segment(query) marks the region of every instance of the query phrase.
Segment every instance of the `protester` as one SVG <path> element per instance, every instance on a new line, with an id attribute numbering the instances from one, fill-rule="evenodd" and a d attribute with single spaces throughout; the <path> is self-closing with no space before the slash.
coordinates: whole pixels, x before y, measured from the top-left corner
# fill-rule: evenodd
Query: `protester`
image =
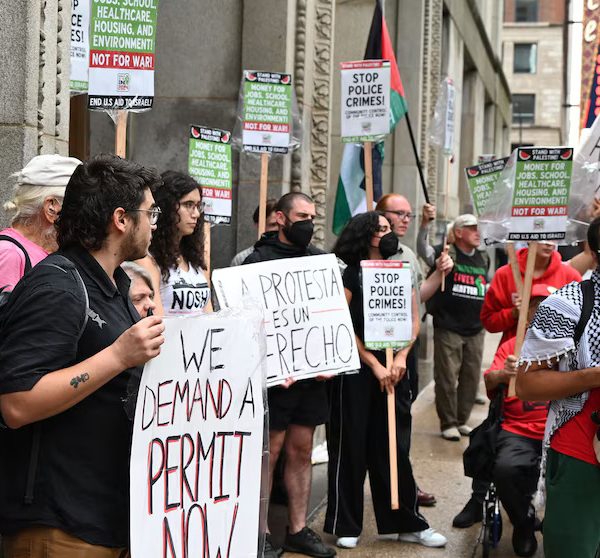
<path id="1" fill-rule="evenodd" d="M 269 422 L 269 487 L 272 486 L 274 469 L 282 450 L 285 449 L 284 480 L 288 495 L 288 514 L 289 524 L 283 546 L 284 550 L 321 558 L 330 558 L 336 554 L 334 549 L 325 545 L 317 534 L 306 525 L 311 482 L 311 457 L 313 437 L 315 427 L 326 422 L 329 414 L 328 402 L 325 383 L 316 379 L 307 379 L 268 389 Z M 313 221 L 316 215 L 315 204 L 309 196 L 300 192 L 291 192 L 281 197 L 276 205 L 275 214 L 278 231 L 264 234 L 254 247 L 254 251 L 245 259 L 244 264 L 320 254 L 324 253 L 310 244 L 313 232 Z M 281 553 L 281 549 L 275 548 L 269 534 L 267 535 L 264 552 L 265 558 L 276 558 Z"/>
<path id="2" fill-rule="evenodd" d="M 167 171 L 162 174 L 163 183 L 154 193 L 157 204 L 161 211 L 158 220 L 158 228 L 153 236 L 149 256 L 137 262 L 150 272 L 155 295 L 156 313 L 160 315 L 186 315 L 199 314 L 212 311 L 209 286 L 203 270 L 206 270 L 203 221 L 203 205 L 200 186 L 189 174 L 173 171 Z"/>
<path id="3" fill-rule="evenodd" d="M 545 425 L 548 412 L 548 402 L 521 401 L 517 397 L 508 395 L 508 387 L 510 380 L 516 376 L 516 360 L 515 354 L 516 337 L 512 337 L 499 346 L 489 369 L 485 372 L 484 379 L 490 399 L 494 398 L 500 385 L 505 390 L 504 394 L 501 430 L 498 436 L 496 449 L 497 453 L 493 476 L 498 495 L 514 527 L 512 541 L 514 551 L 517 556 L 532 556 L 537 551 L 537 541 L 535 537 L 535 511 L 531 502 L 536 489 Z M 472 495 L 463 509 L 453 520 L 453 527 L 465 528 L 482 520 L 484 499 L 490 483 L 474 478 Z M 553 287 L 538 283 L 532 289 L 528 313 L 528 324 L 532 319 L 539 305 L 548 295 L 555 291 Z"/>
<path id="4" fill-rule="evenodd" d="M 442 438 L 457 442 L 461 435 L 466 436 L 472 431 L 467 424 L 474 403 L 480 378 L 484 336 L 483 328 L 479 316 L 486 290 L 489 259 L 485 251 L 479 249 L 480 240 L 477 219 L 474 215 L 465 214 L 457 217 L 453 225 L 455 240 L 449 252 L 454 261 L 454 268 L 447 277 L 444 291 L 438 291 L 432 298 L 427 310 L 433 315 L 434 337 L 434 372 L 436 409 L 440 422 Z"/>
<path id="5" fill-rule="evenodd" d="M 266 211 L 265 232 L 276 232 L 278 229 L 275 214 L 275 208 L 277 204 L 277 199 L 271 198 L 266 200 Z M 245 260 L 254 250 L 254 245 L 253 245 L 237 253 L 232 260 L 229 266 L 234 266 L 241 265 Z M 259 212 L 260 207 L 258 205 L 253 214 L 253 221 L 258 230 Z"/>
<path id="6" fill-rule="evenodd" d="M 328 472 L 328 501 L 324 531 L 337 535 L 337 546 L 344 548 L 356 548 L 362 530 L 364 501 L 363 493 L 365 477 L 368 470 L 378 532 L 382 535 L 395 535 L 399 541 L 412 542 L 432 547 L 441 547 L 447 543 L 445 537 L 433 530 L 419 513 L 416 501 L 416 488 L 407 449 L 397 445 L 400 510 L 391 510 L 390 491 L 390 473 L 387 432 L 387 392 L 392 393 L 396 384 L 406 374 L 409 346 L 397 352 L 390 370 L 386 368 L 385 352 L 366 350 L 363 341 L 364 320 L 360 260 L 385 259 L 397 253 L 398 240 L 386 218 L 380 212 L 374 211 L 355 216 L 341 233 L 334 250 L 337 256 L 347 264 L 343 277 L 344 288 L 354 327 L 362 367 L 358 374 L 335 377 L 331 382 L 331 414 L 328 426 L 329 465 Z M 415 289 L 413 289 L 413 344 L 418 334 L 419 324 Z M 396 413 L 397 423 L 402 418 Z"/>
<path id="7" fill-rule="evenodd" d="M 3 312 L 0 340 L 0 412 L 7 427 L 1 432 L 0 477 L 0 532 L 3 538 L 4 558 L 43 558 L 49 556 L 99 558 L 125 556 L 129 542 L 129 461 L 132 426 L 124 407 L 132 389 L 133 378 L 141 373 L 140 366 L 160 353 L 164 328 L 159 317 L 140 319 L 128 297 L 129 279 L 119 266 L 124 260 L 140 258 L 147 252 L 158 213 L 150 190 L 160 183 L 160 175 L 137 164 L 105 154 L 77 166 L 67 186 L 57 228 L 58 254 L 50 256 L 17 284 Z"/>
<path id="8" fill-rule="evenodd" d="M 57 248 L 54 224 L 61 208 L 65 188 L 74 170 L 81 163 L 78 159 L 57 155 L 41 155 L 35 157 L 20 171 L 12 175 L 16 180 L 15 190 L 12 200 L 4 204 L 4 209 L 12 215 L 11 226 L 0 231 L 0 235 L 9 237 L 18 243 L 8 240 L 0 240 L 0 286 L 11 291 L 25 272 L 28 257 L 31 267 L 37 264 Z"/>
<path id="9" fill-rule="evenodd" d="M 121 267 L 127 274 L 131 282 L 129 290 L 129 296 L 139 315 L 143 318 L 153 314 L 156 307 L 154 300 L 155 295 L 150 275 L 143 267 L 134 262 L 125 262 Z"/>
<path id="10" fill-rule="evenodd" d="M 486 330 L 492 333 L 503 332 L 501 343 L 515 336 L 519 314 L 520 298 L 518 294 L 510 264 L 501 267 L 496 271 L 484 300 L 481 312 L 481 321 Z M 532 285 L 543 284 L 558 288 L 570 282 L 581 280 L 581 275 L 574 268 L 563 263 L 554 243 L 550 242 L 538 242 Z M 516 253 L 520 274 L 524 277 L 528 253 L 528 248 L 523 248 Z"/>
<path id="11" fill-rule="evenodd" d="M 424 281 L 420 263 L 414 252 L 406 245 L 399 242 L 397 254 L 391 259 L 399 259 L 409 262 L 413 273 L 413 284 L 417 287 L 416 294 L 419 311 L 419 315 L 424 315 L 424 310 L 420 304 L 430 299 L 440 286 L 443 275 L 447 274 L 453 265 L 451 260 L 446 254 L 442 254 L 435 262 L 435 268 L 429 277 Z M 407 372 L 401 381 L 398 389 L 404 396 L 398 407 L 397 411 L 400 416 L 400 428 L 397 433 L 398 437 L 398 443 L 409 453 L 410 448 L 412 419 L 410 410 L 412 403 L 418 394 L 418 364 L 419 342 L 417 338 L 407 358 Z M 384 214 L 390 223 L 394 233 L 399 240 L 403 239 L 414 216 L 410 203 L 404 196 L 394 193 L 383 195 L 377 204 L 376 209 Z M 418 503 L 422 506 L 432 506 L 437 502 L 434 495 L 418 489 Z"/>
<path id="12" fill-rule="evenodd" d="M 546 558 L 573 556 L 580 558 L 594 558 L 600 549 L 600 466 L 593 444 L 598 427 L 592 419 L 592 413 L 600 409 L 600 347 L 598 301 L 600 297 L 600 271 L 597 266 L 591 277 L 594 294 L 593 308 L 579 341 L 575 343 L 576 330 L 581 318 L 584 300 L 582 285 L 571 282 L 547 298 L 540 306 L 527 333 L 522 350 L 516 386 L 518 397 L 527 400 L 551 400 L 550 408 L 544 441 L 545 452 L 541 467 L 546 490 L 546 505 L 544 521 L 544 554 Z M 588 228 L 588 242 L 597 264 L 600 251 L 600 218 L 595 218 Z"/>

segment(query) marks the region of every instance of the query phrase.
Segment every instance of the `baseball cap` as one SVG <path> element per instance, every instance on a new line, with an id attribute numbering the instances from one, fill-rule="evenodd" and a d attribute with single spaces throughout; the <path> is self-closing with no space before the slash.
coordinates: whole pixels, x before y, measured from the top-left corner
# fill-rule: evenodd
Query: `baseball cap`
<path id="1" fill-rule="evenodd" d="M 554 287 L 546 284 L 533 284 L 531 292 L 531 297 L 546 297 L 558 290 Z"/>
<path id="2" fill-rule="evenodd" d="M 11 175 L 16 178 L 18 185 L 42 187 L 66 187 L 75 169 L 82 163 L 79 159 L 55 154 L 49 154 L 34 156 L 22 170 Z"/>
<path id="3" fill-rule="evenodd" d="M 462 214 L 455 219 L 454 224 L 454 228 L 461 228 L 471 226 L 478 226 L 478 221 L 475 215 L 471 214 Z"/>

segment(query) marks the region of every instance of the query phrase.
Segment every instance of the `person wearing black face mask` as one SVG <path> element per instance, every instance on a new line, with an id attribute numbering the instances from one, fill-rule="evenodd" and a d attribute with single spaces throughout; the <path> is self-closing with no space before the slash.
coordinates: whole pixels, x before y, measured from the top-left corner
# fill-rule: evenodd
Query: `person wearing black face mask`
<path id="1" fill-rule="evenodd" d="M 391 392 L 406 372 L 406 359 L 410 346 L 396 353 L 390 371 L 385 366 L 385 352 L 367 350 L 363 345 L 364 318 L 360 266 L 360 260 L 379 260 L 397 254 L 398 237 L 393 233 L 389 222 L 380 212 L 372 211 L 355 216 L 341 234 L 334 248 L 335 254 L 348 265 L 342 278 L 354 328 L 362 366 L 358 374 L 334 377 L 330 383 L 331 412 L 327 430 L 329 454 L 328 485 L 328 502 L 324 530 L 337 536 L 337 547 L 354 548 L 358 544 L 363 522 L 363 493 L 365 477 L 368 470 L 378 532 L 381 535 L 392 535 L 398 540 L 419 543 L 433 548 L 446 545 L 446 538 L 429 527 L 427 520 L 419 513 L 416 501 L 416 486 L 406 446 L 398 444 L 397 450 L 400 509 L 393 512 L 390 505 L 390 481 L 387 430 L 387 413 L 386 392 Z M 419 332 L 419 316 L 414 285 L 412 298 L 413 342 Z M 401 396 L 397 388 L 396 395 L 396 407 Z M 396 415 L 398 429 L 400 416 Z"/>
<path id="2" fill-rule="evenodd" d="M 274 469 L 285 443 L 284 482 L 288 497 L 289 528 L 284 543 L 284 550 L 322 558 L 335 557 L 335 550 L 325 545 L 316 533 L 306 526 L 306 517 L 311 481 L 311 461 L 312 441 L 315 427 L 326 422 L 329 415 L 329 406 L 325 383 L 314 378 L 268 389 L 269 423 L 270 479 L 273 478 Z M 313 232 L 313 220 L 316 214 L 315 205 L 311 197 L 299 192 L 292 192 L 281 197 L 275 209 L 275 216 L 278 228 L 276 232 L 264 234 L 254 247 L 254 252 L 247 257 L 244 264 L 321 254 L 324 252 L 310 244 Z M 264 552 L 265 558 L 277 558 L 281 552 L 273 544 L 268 534 Z"/>

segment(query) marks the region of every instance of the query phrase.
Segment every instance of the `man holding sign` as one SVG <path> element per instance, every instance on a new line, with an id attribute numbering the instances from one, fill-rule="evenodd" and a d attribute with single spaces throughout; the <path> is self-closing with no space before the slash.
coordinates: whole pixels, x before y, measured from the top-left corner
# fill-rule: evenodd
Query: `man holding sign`
<path id="1" fill-rule="evenodd" d="M 295 382 L 287 380 L 285 385 L 268 388 L 269 417 L 269 447 L 270 451 L 269 472 L 269 482 L 271 486 L 275 466 L 285 443 L 286 458 L 284 476 L 289 499 L 288 507 L 289 525 L 284 545 L 286 551 L 302 553 L 319 558 L 329 558 L 335 555 L 335 550 L 323 544 L 318 535 L 306 525 L 311 482 L 311 457 L 313 436 L 315 427 L 326 422 L 329 414 L 328 400 L 325 385 L 318 380 L 310 379 Z M 254 252 L 243 262 L 246 264 L 320 254 L 320 250 L 310 245 L 313 231 L 313 221 L 316 215 L 315 204 L 310 197 L 300 192 L 292 192 L 281 197 L 275 209 L 278 232 L 264 235 L 255 245 Z M 280 553 L 267 538 L 265 546 L 265 558 L 276 558 Z"/>

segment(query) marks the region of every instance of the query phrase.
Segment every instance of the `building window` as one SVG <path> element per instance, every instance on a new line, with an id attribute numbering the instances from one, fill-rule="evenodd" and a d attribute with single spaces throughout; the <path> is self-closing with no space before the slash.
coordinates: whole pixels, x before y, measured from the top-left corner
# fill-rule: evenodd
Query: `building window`
<path id="1" fill-rule="evenodd" d="M 513 73 L 528 73 L 532 74 L 536 73 L 537 45 L 534 43 L 524 43 L 520 44 L 514 44 Z"/>
<path id="2" fill-rule="evenodd" d="M 524 124 L 534 124 L 535 118 L 535 94 L 512 94 L 513 114 L 513 124 L 521 125 Z"/>
<path id="3" fill-rule="evenodd" d="M 515 0 L 515 22 L 534 22 L 538 21 L 538 0 Z"/>

